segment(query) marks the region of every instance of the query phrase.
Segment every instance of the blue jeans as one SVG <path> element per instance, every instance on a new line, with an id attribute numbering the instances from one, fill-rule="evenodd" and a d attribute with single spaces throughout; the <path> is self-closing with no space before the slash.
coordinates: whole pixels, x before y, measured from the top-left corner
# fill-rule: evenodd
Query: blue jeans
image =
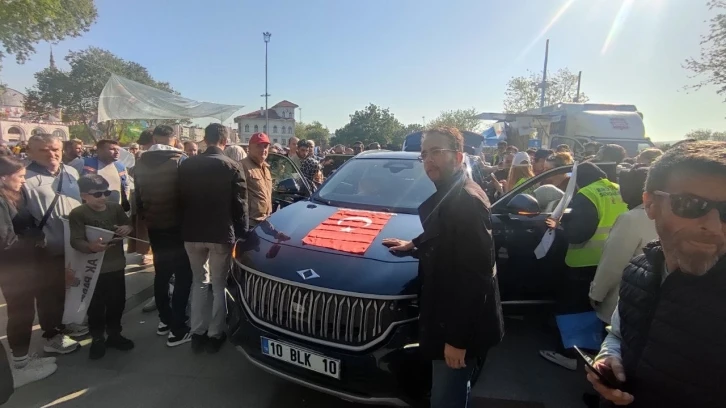
<path id="1" fill-rule="evenodd" d="M 431 408 L 467 408 L 469 404 L 471 386 L 470 382 L 472 375 L 477 363 L 477 359 L 466 359 L 466 368 L 456 369 L 449 368 L 444 360 L 434 360 L 432 363 L 432 373 Z"/>

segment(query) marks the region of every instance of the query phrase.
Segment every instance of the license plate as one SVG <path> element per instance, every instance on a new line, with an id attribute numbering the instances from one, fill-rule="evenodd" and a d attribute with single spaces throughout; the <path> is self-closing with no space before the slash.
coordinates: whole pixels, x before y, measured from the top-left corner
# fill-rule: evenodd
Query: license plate
<path id="1" fill-rule="evenodd" d="M 261 348 L 264 355 L 322 374 L 333 378 L 340 379 L 340 360 L 334 359 L 285 343 L 263 337 L 261 337 Z"/>

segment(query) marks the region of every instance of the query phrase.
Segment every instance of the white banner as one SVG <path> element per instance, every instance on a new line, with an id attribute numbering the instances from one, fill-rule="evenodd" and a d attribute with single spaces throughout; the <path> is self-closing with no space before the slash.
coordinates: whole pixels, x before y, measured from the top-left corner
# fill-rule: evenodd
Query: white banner
<path id="1" fill-rule="evenodd" d="M 559 223 L 564 213 L 575 193 L 577 174 L 577 162 L 575 162 L 573 166 L 569 181 L 564 195 L 553 212 L 550 217 Z M 537 259 L 543 258 L 549 251 L 554 241 L 555 235 L 555 229 L 548 229 L 545 233 L 539 245 L 536 247 L 534 252 Z"/>
<path id="2" fill-rule="evenodd" d="M 74 324 L 83 324 L 99 275 L 105 252 L 86 254 L 73 249 L 70 244 L 70 231 L 67 219 L 62 219 L 64 225 L 65 257 L 66 273 L 71 272 L 75 277 L 75 281 L 66 291 L 65 304 L 62 324 L 76 323 Z M 101 238 L 106 242 L 110 242 L 114 235 L 113 232 L 98 228 L 86 226 L 86 236 L 89 242 L 94 242 Z"/>

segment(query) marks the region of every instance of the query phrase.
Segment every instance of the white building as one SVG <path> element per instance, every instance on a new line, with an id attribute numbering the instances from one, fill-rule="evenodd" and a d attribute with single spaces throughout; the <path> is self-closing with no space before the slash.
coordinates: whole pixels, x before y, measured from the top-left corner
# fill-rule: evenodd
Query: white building
<path id="1" fill-rule="evenodd" d="M 260 110 L 239 116 L 234 119 L 237 124 L 240 143 L 248 143 L 252 135 L 257 132 L 264 132 L 269 136 L 271 143 L 279 143 L 286 147 L 289 138 L 294 137 L 295 121 L 295 109 L 299 106 L 284 99 L 270 108 L 268 112 L 269 122 L 270 127 L 269 132 L 266 126 L 265 109 L 261 108 Z"/>
<path id="2" fill-rule="evenodd" d="M 64 141 L 69 139 L 69 130 L 67 125 L 61 122 L 60 113 L 53 116 L 47 117 L 40 120 L 29 120 L 30 115 L 26 115 L 24 105 L 25 99 L 25 95 L 18 91 L 11 88 L 6 87 L 4 91 L 0 91 L 0 143 L 5 143 L 13 145 L 21 141 L 26 141 L 33 135 L 37 133 L 46 133 L 55 135 Z"/>

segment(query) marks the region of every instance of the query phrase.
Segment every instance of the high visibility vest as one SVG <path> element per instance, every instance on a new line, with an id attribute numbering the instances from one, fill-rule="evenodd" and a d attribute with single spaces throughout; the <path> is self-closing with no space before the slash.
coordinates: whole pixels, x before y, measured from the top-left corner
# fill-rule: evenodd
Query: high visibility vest
<path id="1" fill-rule="evenodd" d="M 606 179 L 602 179 L 579 190 L 578 193 L 583 195 L 589 199 L 595 206 L 598 212 L 599 222 L 596 232 L 588 241 L 582 244 L 571 244 L 568 249 L 565 261 L 569 267 L 585 267 L 598 265 L 601 257 L 604 245 L 615 222 L 619 215 L 627 211 L 627 206 L 621 198 L 618 185 Z"/>

